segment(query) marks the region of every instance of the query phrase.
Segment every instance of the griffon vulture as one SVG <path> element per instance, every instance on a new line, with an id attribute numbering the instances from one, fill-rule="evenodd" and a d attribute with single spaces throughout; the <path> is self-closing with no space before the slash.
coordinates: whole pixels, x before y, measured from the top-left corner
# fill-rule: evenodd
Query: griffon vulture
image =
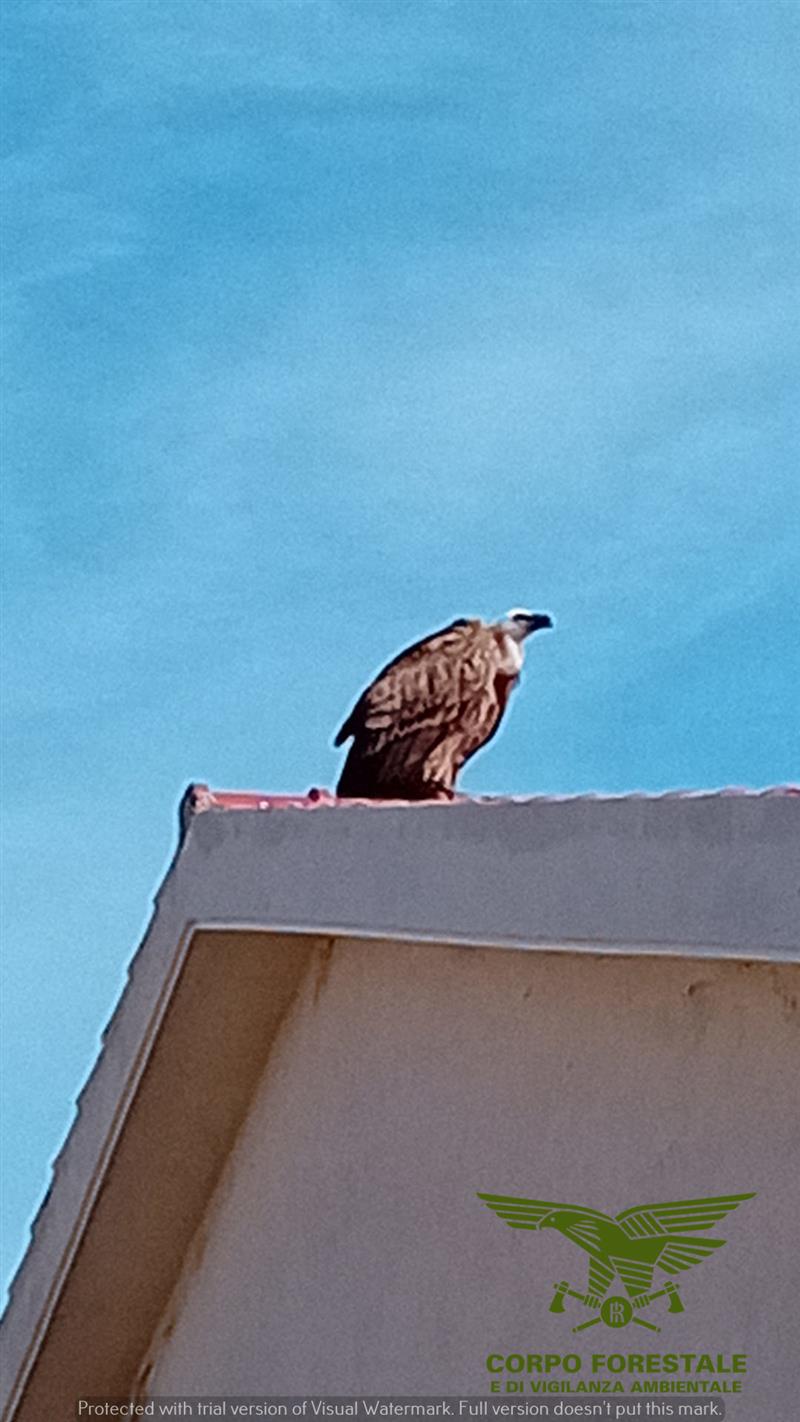
<path id="1" fill-rule="evenodd" d="M 549 615 L 516 610 L 495 624 L 476 619 L 460 619 L 415 644 L 391 661 L 364 692 L 336 736 L 336 746 L 353 739 L 337 788 L 337 795 L 348 798 L 420 800 L 453 798 L 456 778 L 467 760 L 495 734 L 523 664 L 523 643 L 530 634 L 553 625 Z"/>

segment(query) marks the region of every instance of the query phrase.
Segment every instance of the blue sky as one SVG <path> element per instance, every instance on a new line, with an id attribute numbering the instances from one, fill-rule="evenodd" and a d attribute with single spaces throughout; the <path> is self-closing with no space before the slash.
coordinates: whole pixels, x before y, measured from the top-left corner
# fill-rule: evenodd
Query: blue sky
<path id="1" fill-rule="evenodd" d="M 463 779 L 474 792 L 585 792 L 772 783 L 797 777 L 800 502 L 797 467 L 798 9 L 779 0 L 63 0 L 5 0 L 4 519 L 4 1275 L 15 1266 L 175 837 L 175 805 L 187 781 L 278 791 L 333 784 L 339 759 L 330 739 L 362 684 L 399 647 L 460 614 L 496 615 L 519 603 L 553 613 L 557 631 L 537 639 L 505 729 Z"/>

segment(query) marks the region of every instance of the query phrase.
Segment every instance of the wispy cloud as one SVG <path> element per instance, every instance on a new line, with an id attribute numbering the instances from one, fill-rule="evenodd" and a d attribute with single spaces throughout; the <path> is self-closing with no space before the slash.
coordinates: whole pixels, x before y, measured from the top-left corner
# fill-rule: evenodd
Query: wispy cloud
<path id="1" fill-rule="evenodd" d="M 3 284 L 7 300 L 22 297 L 29 287 L 89 274 L 99 265 L 132 257 L 140 250 L 141 226 L 131 211 L 119 211 L 90 189 L 81 191 L 70 187 L 63 161 L 52 149 L 8 158 L 0 169 L 0 197 L 4 210 L 3 237 Z"/>
<path id="2" fill-rule="evenodd" d="M 238 0 L 222 9 L 217 0 L 193 0 L 192 4 L 162 4 L 160 0 L 78 0 L 68 7 L 35 2 L 28 6 L 29 25 L 56 26 L 64 43 L 78 45 L 88 37 L 92 43 L 84 58 L 99 83 L 98 94 L 104 103 L 157 102 L 170 92 L 231 94 L 243 89 L 277 93 L 319 92 L 351 96 L 398 86 L 417 87 L 440 69 L 449 70 L 470 45 L 461 28 L 456 8 L 446 1 L 415 8 L 413 15 L 404 7 L 383 3 L 364 5 L 355 0 Z"/>

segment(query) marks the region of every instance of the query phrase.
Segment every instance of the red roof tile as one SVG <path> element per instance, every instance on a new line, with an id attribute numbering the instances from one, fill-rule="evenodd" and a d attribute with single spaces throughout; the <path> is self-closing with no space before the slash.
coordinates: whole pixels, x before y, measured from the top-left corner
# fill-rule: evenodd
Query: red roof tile
<path id="1" fill-rule="evenodd" d="M 376 807 L 408 805 L 413 802 L 402 800 L 360 800 L 340 799 L 332 792 L 324 788 L 313 787 L 305 794 L 273 794 L 250 791 L 212 790 L 204 783 L 194 783 L 187 788 L 182 805 L 184 813 L 195 814 L 210 810 L 273 810 L 296 809 L 312 810 L 326 807 L 355 805 Z M 432 805 L 442 808 L 454 803 L 503 804 L 574 799 L 656 799 L 695 798 L 701 796 L 767 796 L 800 795 L 800 785 L 789 784 L 755 789 L 748 787 L 724 787 L 713 790 L 694 789 L 663 792 L 627 792 L 620 794 L 591 793 L 573 796 L 533 795 L 509 796 L 480 796 L 456 795 L 454 802 L 430 801 L 413 803 Z"/>

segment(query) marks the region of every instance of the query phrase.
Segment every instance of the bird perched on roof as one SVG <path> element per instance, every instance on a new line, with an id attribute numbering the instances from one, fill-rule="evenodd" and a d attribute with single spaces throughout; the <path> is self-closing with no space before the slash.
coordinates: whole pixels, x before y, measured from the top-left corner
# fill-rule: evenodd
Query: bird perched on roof
<path id="1" fill-rule="evenodd" d="M 337 795 L 348 798 L 420 800 L 453 798 L 456 779 L 463 766 L 496 732 L 523 664 L 523 644 L 530 634 L 553 625 L 549 615 L 514 609 L 502 620 L 490 624 L 477 619 L 460 619 L 416 643 L 391 661 L 363 693 L 335 738 L 337 747 L 352 737 L 352 743 L 337 786 Z"/>

